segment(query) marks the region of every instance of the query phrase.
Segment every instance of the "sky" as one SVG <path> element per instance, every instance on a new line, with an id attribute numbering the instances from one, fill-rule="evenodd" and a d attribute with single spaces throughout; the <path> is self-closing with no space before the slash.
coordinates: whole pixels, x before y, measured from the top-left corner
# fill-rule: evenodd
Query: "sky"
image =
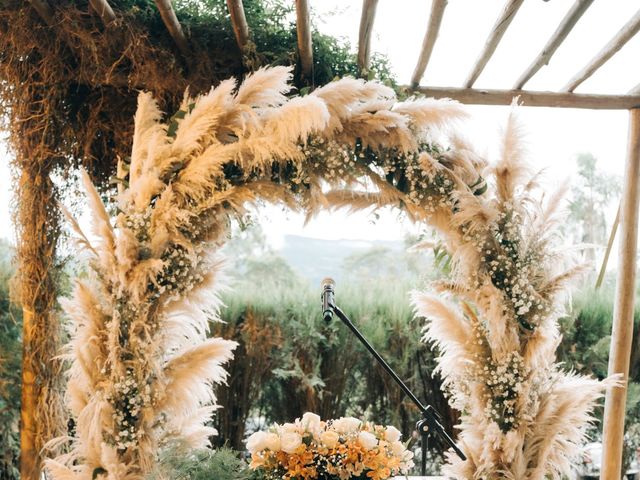
<path id="1" fill-rule="evenodd" d="M 599 168 L 622 176 L 625 155 L 628 115 L 626 111 L 600 111 L 523 107 L 519 108 L 519 116 L 525 127 L 530 162 L 535 169 L 546 168 L 549 190 L 575 173 L 575 155 L 580 152 L 592 152 L 598 159 Z M 504 4 L 504 0 L 449 0 L 436 46 L 422 83 L 431 86 L 461 86 Z M 508 89 L 536 56 L 573 2 L 568 0 L 527 0 L 519 11 L 490 62 L 476 83 L 475 87 Z M 639 3 L 631 0 L 599 1 L 592 5 L 554 56 L 549 66 L 542 68 L 527 85 L 527 89 L 558 90 L 595 55 L 636 11 Z M 416 231 L 417 227 L 399 219 L 397 212 L 385 212 L 377 222 L 368 214 L 324 213 L 305 226 L 302 216 L 273 207 L 266 207 L 258 213 L 268 237 L 277 248 L 287 233 L 329 239 L 395 240 L 403 238 L 408 231 Z M 371 50 L 388 56 L 400 84 L 408 84 L 417 60 L 428 20 L 431 0 L 379 0 Z M 586 93 L 625 93 L 640 82 L 640 34 L 575 91 Z M 311 9 L 326 19 L 317 25 L 323 32 L 347 39 L 356 47 L 362 0 L 310 0 Z M 471 118 L 460 126 L 467 137 L 490 158 L 495 158 L 501 130 L 509 113 L 509 107 L 469 106 Z M 0 237 L 13 238 L 8 205 L 11 198 L 8 165 L 9 157 L 0 141 Z"/>

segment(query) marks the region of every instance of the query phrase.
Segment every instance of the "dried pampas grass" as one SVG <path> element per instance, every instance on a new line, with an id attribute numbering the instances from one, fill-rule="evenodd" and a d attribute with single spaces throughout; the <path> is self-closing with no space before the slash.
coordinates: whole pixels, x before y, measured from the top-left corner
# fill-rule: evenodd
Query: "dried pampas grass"
<path id="1" fill-rule="evenodd" d="M 102 471 L 110 480 L 139 480 L 154 469 L 160 449 L 177 440 L 200 448 L 214 432 L 206 423 L 216 406 L 211 384 L 225 381 L 222 365 L 231 358 L 234 342 L 205 338 L 208 322 L 218 318 L 221 263 L 215 255 L 226 239 L 232 217 L 244 214 L 247 205 L 264 199 L 304 210 L 309 218 L 323 208 L 376 208 L 393 205 L 403 209 L 411 219 L 436 226 L 452 257 L 453 279 L 434 285 L 434 291 L 449 292 L 447 300 L 424 293 L 412 297 L 418 314 L 427 317 L 426 339 L 437 343 L 441 352 L 439 366 L 455 407 L 463 411 L 458 442 L 469 458 L 465 463 L 450 455 L 446 473 L 456 478 L 541 478 L 565 472 L 591 411 L 605 384 L 561 372 L 553 362 L 560 291 L 575 269 L 560 270 L 553 234 L 538 235 L 552 226 L 556 211 L 540 208 L 533 195 L 537 180 L 529 178 L 523 159 L 519 130 L 513 118 L 507 126 L 501 159 L 492 170 L 455 129 L 465 110 L 456 102 L 417 98 L 398 103 L 392 90 L 378 83 L 346 78 L 324 86 L 305 96 L 291 96 L 290 69 L 280 67 L 257 70 L 239 86 L 232 78 L 194 99 L 186 92 L 181 110 L 166 120 L 150 93 L 140 93 L 130 167 L 119 166 L 118 216 L 110 218 L 95 189 L 84 175 L 96 240 L 93 246 L 72 219 L 71 226 L 94 259 L 92 281 L 79 283 L 64 307 L 73 323 L 67 396 L 78 425 L 69 453 L 47 463 L 55 479 L 83 479 Z M 431 141 L 434 132 L 452 135 L 446 150 Z"/>

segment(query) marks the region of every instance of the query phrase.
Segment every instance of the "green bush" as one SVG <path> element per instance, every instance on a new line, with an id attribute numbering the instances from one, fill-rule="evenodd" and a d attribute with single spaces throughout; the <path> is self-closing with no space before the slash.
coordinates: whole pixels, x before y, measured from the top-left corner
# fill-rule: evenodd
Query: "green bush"
<path id="1" fill-rule="evenodd" d="M 9 281 L 13 274 L 13 269 L 11 263 L 13 251 L 6 241 L 0 240 L 0 478 L 7 480 L 19 479 L 18 461 L 19 457 L 19 434 L 18 429 L 20 408 L 21 362 L 22 353 L 21 342 L 21 314 L 20 310 L 11 305 L 9 294 Z"/>
<path id="2" fill-rule="evenodd" d="M 308 411 L 317 412 L 323 419 L 349 415 L 368 418 L 378 423 L 396 425 L 409 435 L 421 414 L 346 327 L 336 318 L 328 325 L 321 319 L 319 286 L 314 288 L 298 277 L 282 259 L 266 251 L 261 251 L 261 259 L 243 260 L 243 267 L 236 267 L 242 276 L 224 296 L 223 323 L 213 325 L 213 334 L 236 339 L 240 344 L 235 357 L 229 366 L 229 385 L 218 390 L 218 400 L 224 408 L 217 413 L 215 423 L 220 433 L 219 444 L 227 443 L 235 449 L 242 449 L 246 424 L 251 429 L 262 427 L 265 423 L 290 421 Z M 336 301 L 380 353 L 424 402 L 432 404 L 444 414 L 446 427 L 451 428 L 456 419 L 440 390 L 440 378 L 432 373 L 435 366 L 435 353 L 431 347 L 420 341 L 422 321 L 414 318 L 409 299 L 409 291 L 417 286 L 418 279 L 367 276 L 353 282 L 343 281 L 337 293 Z M 358 266 L 352 261 L 349 268 L 356 273 Z"/>
<path id="3" fill-rule="evenodd" d="M 164 450 L 161 454 L 158 467 L 147 479 L 152 480 L 247 480 L 251 474 L 247 464 L 243 459 L 239 458 L 238 453 L 226 448 L 222 448 L 215 451 L 209 450 L 198 450 L 194 451 L 183 445 L 175 445 Z"/>

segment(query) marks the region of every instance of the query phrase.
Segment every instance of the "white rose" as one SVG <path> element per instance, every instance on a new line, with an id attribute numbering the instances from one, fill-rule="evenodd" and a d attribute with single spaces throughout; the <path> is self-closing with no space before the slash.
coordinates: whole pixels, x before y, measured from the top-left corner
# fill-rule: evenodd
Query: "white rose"
<path id="1" fill-rule="evenodd" d="M 280 451 L 281 447 L 281 442 L 280 438 L 277 434 L 273 433 L 268 433 L 264 441 L 264 446 L 271 451 L 276 452 Z"/>
<path id="2" fill-rule="evenodd" d="M 337 432 L 342 433 L 350 433 L 356 431 L 360 426 L 362 422 L 354 417 L 342 417 L 333 423 L 333 427 Z"/>
<path id="3" fill-rule="evenodd" d="M 399 440 L 401 436 L 401 432 L 396 428 L 392 426 L 388 426 L 386 427 L 385 436 L 385 440 L 386 440 L 391 443 L 395 442 Z"/>
<path id="4" fill-rule="evenodd" d="M 324 432 L 321 435 L 321 441 L 325 446 L 329 448 L 333 448 L 338 444 L 339 440 L 339 434 L 334 431 L 329 430 Z"/>
<path id="5" fill-rule="evenodd" d="M 299 426 L 293 423 L 285 423 L 280 427 L 280 431 L 286 433 L 299 433 Z"/>
<path id="6" fill-rule="evenodd" d="M 378 443 L 377 438 L 371 432 L 361 431 L 358 436 L 358 443 L 366 450 L 370 450 L 374 448 Z"/>
<path id="7" fill-rule="evenodd" d="M 267 437 L 267 433 L 260 431 L 253 433 L 248 439 L 247 442 L 247 448 L 249 452 L 253 453 L 261 451 L 266 448 L 265 441 Z"/>
<path id="8" fill-rule="evenodd" d="M 295 453 L 295 452 L 302 443 L 302 438 L 299 434 L 294 432 L 284 433 L 281 437 L 281 450 L 287 453 L 291 454 Z"/>
<path id="9" fill-rule="evenodd" d="M 403 443 L 399 441 L 394 441 L 391 445 L 391 450 L 394 456 L 402 458 L 404 458 L 405 447 Z"/>
<path id="10" fill-rule="evenodd" d="M 321 419 L 319 415 L 310 412 L 306 412 L 302 418 L 302 424 L 305 429 L 310 432 L 316 432 L 320 429 L 320 425 Z"/>

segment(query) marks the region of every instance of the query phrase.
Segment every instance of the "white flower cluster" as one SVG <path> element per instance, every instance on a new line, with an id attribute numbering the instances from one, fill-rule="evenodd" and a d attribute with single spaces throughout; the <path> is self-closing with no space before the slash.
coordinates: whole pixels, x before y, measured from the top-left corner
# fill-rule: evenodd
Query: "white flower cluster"
<path id="1" fill-rule="evenodd" d="M 125 227 L 133 231 L 136 238 L 141 244 L 149 241 L 149 233 L 151 225 L 150 221 L 153 208 L 149 206 L 142 212 L 132 212 L 125 215 L 122 221 Z"/>
<path id="2" fill-rule="evenodd" d="M 356 163 L 356 155 L 353 151 L 353 147 L 338 142 L 334 140 L 326 140 L 321 137 L 311 136 L 306 145 L 302 146 L 301 150 L 306 159 L 310 162 L 310 166 L 328 182 L 333 183 L 344 180 L 348 177 L 353 179 Z M 360 158 L 365 158 L 362 152 Z M 302 177 L 300 180 L 305 181 Z"/>
<path id="3" fill-rule="evenodd" d="M 515 411 L 519 396 L 523 389 L 523 384 L 528 376 L 523 359 L 518 352 L 514 351 L 508 353 L 504 359 L 497 363 L 488 358 L 481 370 L 488 392 L 485 409 L 485 416 L 496 422 L 503 431 L 508 431 L 517 427 L 518 412 Z"/>
<path id="4" fill-rule="evenodd" d="M 164 258 L 165 263 L 165 267 L 157 279 L 158 286 L 155 292 L 155 297 L 165 294 L 168 300 L 176 300 L 191 290 L 203 280 L 202 270 L 203 271 L 204 258 L 201 253 L 189 253 L 183 248 L 177 246 L 168 251 Z"/>
<path id="5" fill-rule="evenodd" d="M 114 407 L 113 417 L 114 423 L 113 442 L 118 450 L 125 450 L 136 446 L 139 438 L 143 435 L 143 431 L 139 427 L 139 413 L 144 406 L 151 404 L 151 389 L 149 384 L 145 384 L 142 389 L 130 371 L 126 376 L 113 384 L 113 390 L 106 398 Z"/>

